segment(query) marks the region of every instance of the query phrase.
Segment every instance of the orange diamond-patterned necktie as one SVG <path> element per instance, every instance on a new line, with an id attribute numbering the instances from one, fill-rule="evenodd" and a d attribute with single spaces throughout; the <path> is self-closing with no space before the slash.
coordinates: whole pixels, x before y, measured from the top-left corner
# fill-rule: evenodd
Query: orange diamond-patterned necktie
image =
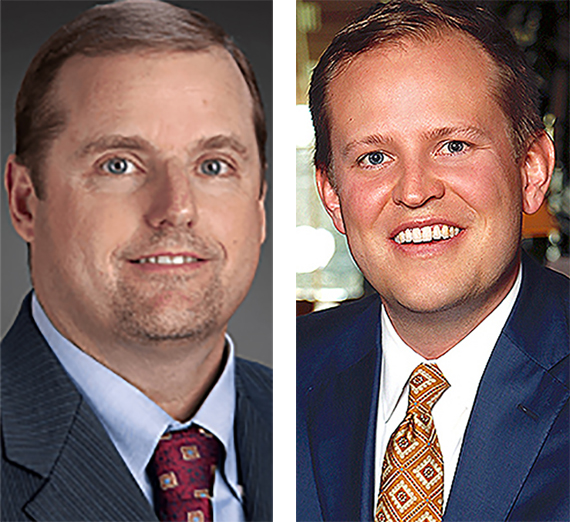
<path id="1" fill-rule="evenodd" d="M 431 412 L 434 405 L 449 385 L 439 368 L 435 365 L 420 364 L 410 376 L 408 406 L 406 417 L 389 439 L 383 463 L 380 491 L 376 511 L 376 522 L 404 521 L 409 522 L 436 522 L 442 520 L 443 492 L 443 459 Z"/>
<path id="2" fill-rule="evenodd" d="M 155 507 L 160 521 L 211 522 L 213 518 L 211 499 L 213 492 L 214 476 L 220 453 L 220 443 L 216 437 L 204 429 L 192 424 L 188 429 L 168 433 L 161 438 L 149 466 L 149 471 L 155 483 Z"/>

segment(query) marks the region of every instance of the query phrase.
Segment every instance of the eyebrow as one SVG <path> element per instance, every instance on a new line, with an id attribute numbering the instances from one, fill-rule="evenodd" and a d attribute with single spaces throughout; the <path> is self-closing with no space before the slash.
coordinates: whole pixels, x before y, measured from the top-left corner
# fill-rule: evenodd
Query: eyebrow
<path id="1" fill-rule="evenodd" d="M 380 134 L 372 134 L 360 139 L 354 140 L 350 142 L 343 148 L 342 152 L 342 156 L 345 157 L 349 156 L 353 149 L 365 145 L 378 146 L 393 143 L 393 139 L 389 137 L 386 137 Z"/>
<path id="2" fill-rule="evenodd" d="M 488 136 L 483 130 L 475 126 L 450 126 L 429 130 L 423 133 L 421 138 L 431 140 L 440 139 L 455 134 L 459 134 L 466 137 L 479 138 L 484 138 Z M 360 146 L 370 145 L 375 146 L 379 146 L 393 143 L 394 139 L 389 136 L 385 136 L 379 133 L 375 133 L 364 137 L 364 138 L 351 141 L 342 149 L 342 156 L 346 157 L 350 154 L 352 150 Z"/>
<path id="3" fill-rule="evenodd" d="M 80 147 L 76 154 L 77 156 L 82 157 L 92 154 L 104 152 L 108 150 L 119 149 L 137 151 L 145 151 L 154 150 L 155 148 L 150 142 L 139 136 L 106 135 L 96 139 Z M 196 144 L 188 147 L 188 152 L 194 152 L 225 149 L 230 149 L 247 159 L 249 156 L 248 149 L 239 139 L 232 135 L 219 134 L 209 137 L 205 137 L 198 140 Z"/>
<path id="4" fill-rule="evenodd" d="M 439 139 L 454 134 L 459 134 L 466 137 L 479 138 L 483 138 L 488 136 L 483 130 L 478 127 L 474 126 L 459 126 L 455 127 L 451 126 L 431 130 L 425 133 L 424 136 L 429 139 Z"/>
<path id="5" fill-rule="evenodd" d="M 109 136 L 103 136 L 85 144 L 77 152 L 76 156 L 83 157 L 95 153 L 99 153 L 113 149 L 117 149 L 136 150 L 136 151 L 152 149 L 153 148 L 149 142 L 142 138 L 137 136 L 107 135 Z"/>
<path id="6" fill-rule="evenodd" d="M 204 151 L 226 149 L 231 149 L 237 153 L 245 159 L 249 158 L 249 153 L 248 149 L 238 138 L 231 134 L 230 135 L 220 134 L 209 137 L 200 139 L 195 146 L 192 146 L 190 150 L 195 151 Z"/>

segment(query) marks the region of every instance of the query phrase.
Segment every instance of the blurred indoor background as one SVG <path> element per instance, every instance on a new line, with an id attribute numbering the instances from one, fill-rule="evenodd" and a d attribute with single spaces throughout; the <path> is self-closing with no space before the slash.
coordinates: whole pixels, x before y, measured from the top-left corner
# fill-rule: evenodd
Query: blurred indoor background
<path id="1" fill-rule="evenodd" d="M 312 164 L 313 130 L 307 103 L 308 84 L 312 69 L 336 32 L 354 18 L 356 13 L 373 5 L 371 1 L 297 1 L 297 22 L 296 163 L 296 279 L 297 313 L 301 314 L 335 305 L 342 301 L 356 299 L 372 291 L 351 258 L 344 237 L 336 231 L 318 199 L 314 179 L 314 169 Z M 523 248 L 542 263 L 570 275 L 569 244 L 570 205 L 568 103 L 569 39 L 568 0 L 493 1 L 484 2 L 503 20 L 539 76 L 541 95 L 541 110 L 546 128 L 556 143 L 557 161 L 547 200 L 537 214 L 523 217 Z"/>

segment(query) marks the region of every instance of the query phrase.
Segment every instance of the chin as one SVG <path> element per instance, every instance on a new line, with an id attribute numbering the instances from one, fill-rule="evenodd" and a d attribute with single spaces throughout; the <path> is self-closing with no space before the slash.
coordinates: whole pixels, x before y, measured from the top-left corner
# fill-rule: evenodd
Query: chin
<path id="1" fill-rule="evenodd" d="M 446 312 L 458 307 L 468 299 L 464 292 L 450 292 L 450 287 L 439 287 L 418 285 L 413 291 L 403 293 L 401 292 L 393 294 L 391 298 L 386 300 L 388 307 L 392 302 L 399 308 L 412 313 L 424 314 Z"/>
<path id="2" fill-rule="evenodd" d="M 225 291 L 216 279 L 215 283 L 204 288 L 189 289 L 179 288 L 167 288 L 152 292 L 146 292 L 136 287 L 123 285 L 115 294 L 112 305 L 112 315 L 117 333 L 123 337 L 130 339 L 134 342 L 152 342 L 194 340 L 202 340 L 219 330 L 220 319 L 225 308 Z"/>
<path id="3" fill-rule="evenodd" d="M 152 300 L 145 305 L 144 301 L 133 301 L 116 303 L 114 308 L 115 328 L 118 334 L 134 342 L 147 343 L 153 343 L 189 340 L 198 341 L 203 340 L 219 330 L 219 323 L 222 312 L 222 300 L 217 292 L 213 294 L 207 293 L 203 295 L 201 300 L 191 300 L 170 299 L 159 302 Z"/>
<path id="4" fill-rule="evenodd" d="M 162 342 L 191 340 L 196 341 L 202 340 L 213 334 L 218 328 L 217 314 L 207 315 L 186 310 L 173 312 L 158 312 L 151 315 L 124 314 L 117 326 L 123 336 L 139 342 L 148 343 L 158 343 Z"/>

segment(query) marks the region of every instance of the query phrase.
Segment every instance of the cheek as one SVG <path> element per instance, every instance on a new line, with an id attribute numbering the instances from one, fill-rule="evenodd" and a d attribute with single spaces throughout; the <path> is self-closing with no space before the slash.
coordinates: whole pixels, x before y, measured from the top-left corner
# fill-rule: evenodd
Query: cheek
<path id="1" fill-rule="evenodd" d="M 83 216 L 77 212 L 77 206 L 71 197 L 64 196 L 71 191 L 61 192 L 57 192 L 52 190 L 44 202 L 39 205 L 36 220 L 36 232 L 35 236 L 38 249 L 54 258 L 59 257 L 63 258 L 69 255 L 69 251 L 73 249 L 77 243 L 77 235 L 76 231 L 82 220 Z"/>
<path id="2" fill-rule="evenodd" d="M 226 256 L 226 264 L 220 275 L 224 284 L 229 291 L 243 299 L 252 283 L 258 265 L 261 245 L 263 237 L 261 232 L 262 224 L 259 213 L 250 205 L 246 210 L 242 206 L 230 207 L 219 225 L 224 228 L 219 233 L 224 235 L 220 240 Z"/>
<path id="3" fill-rule="evenodd" d="M 137 226 L 137 211 L 133 209 L 123 201 L 117 202 L 100 198 L 87 198 L 70 199 L 49 210 L 49 216 L 46 220 L 49 227 L 48 236 L 62 261 L 71 265 L 80 265 L 83 271 L 110 271 L 114 252 L 130 240 Z"/>
<path id="4" fill-rule="evenodd" d="M 339 183 L 339 192 L 343 217 L 345 222 L 345 226 L 349 229 L 356 228 L 357 234 L 360 227 L 373 226 L 378 220 L 390 198 L 390 186 L 385 182 L 381 180 L 375 180 L 357 179 L 348 179 L 343 183 Z"/>
<path id="5" fill-rule="evenodd" d="M 481 214 L 500 219 L 505 218 L 511 213 L 520 213 L 521 208 L 520 197 L 520 179 L 513 165 L 506 165 L 494 158 L 475 162 L 468 171 L 453 177 L 452 188 L 461 197 L 474 209 Z"/>
<path id="6" fill-rule="evenodd" d="M 197 224 L 197 233 L 207 236 L 211 235 L 213 239 L 219 241 L 229 256 L 247 257 L 248 252 L 258 250 L 263 238 L 262 230 L 263 220 L 263 213 L 259 203 L 255 198 L 238 196 L 222 199 L 218 197 L 208 198 L 208 204 L 203 204 Z"/>

